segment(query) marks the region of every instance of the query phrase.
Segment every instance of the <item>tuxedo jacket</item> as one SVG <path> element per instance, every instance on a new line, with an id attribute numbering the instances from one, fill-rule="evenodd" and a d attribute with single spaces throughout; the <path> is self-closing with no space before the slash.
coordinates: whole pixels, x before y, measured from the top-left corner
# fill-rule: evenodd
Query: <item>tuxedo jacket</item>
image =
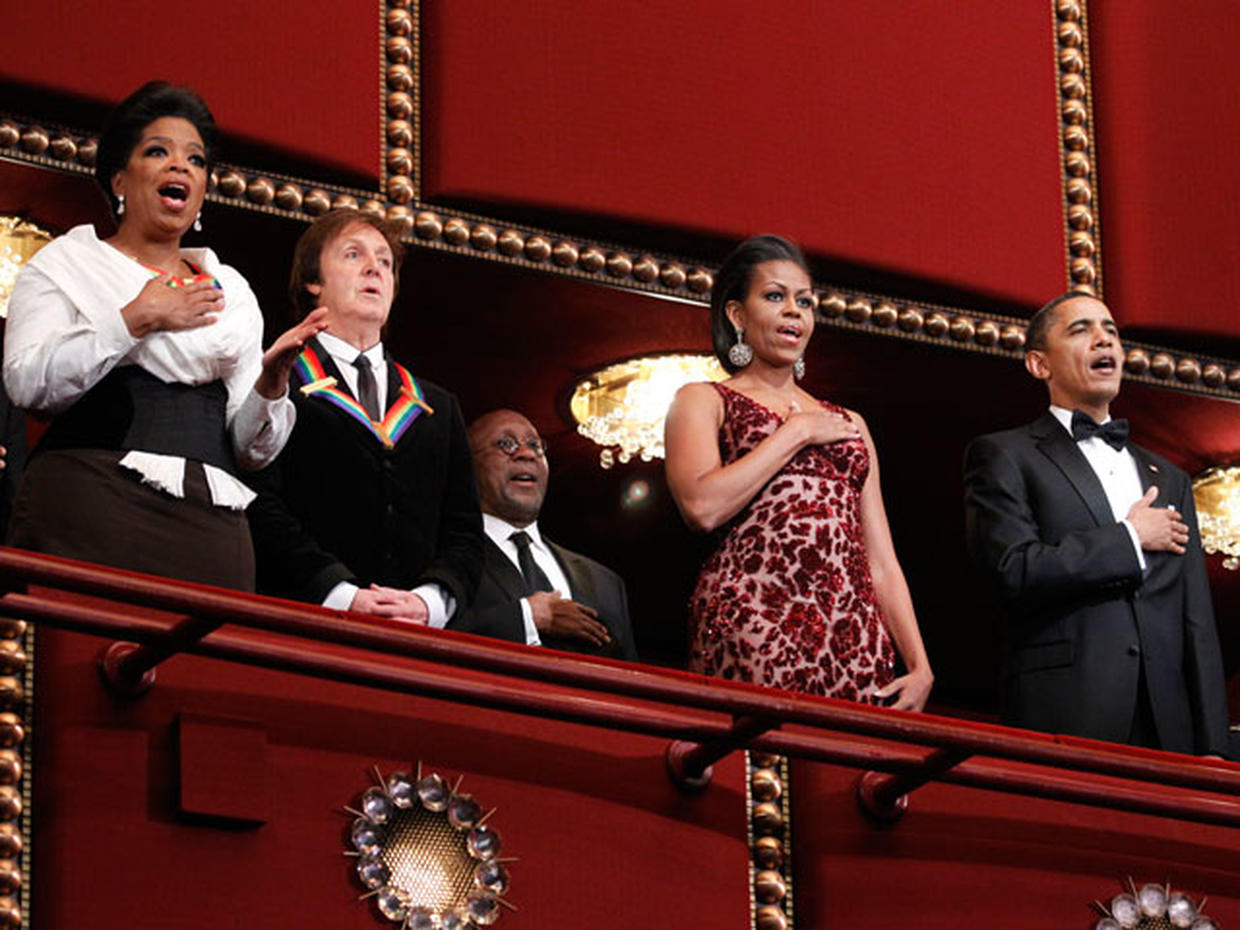
<path id="1" fill-rule="evenodd" d="M 458 610 L 472 599 L 480 573 L 483 533 L 468 440 L 455 396 L 428 381 L 416 380 L 433 412 L 421 411 L 390 449 L 369 427 L 320 392 L 306 396 L 298 389 L 308 379 L 305 373 L 295 368 L 290 390 L 296 407 L 297 421 L 285 448 L 273 463 L 248 479 L 259 497 L 247 509 L 255 548 L 259 592 L 319 604 L 341 580 L 364 587 L 375 583 L 407 590 L 431 581 L 443 586 L 456 599 Z M 310 345 L 325 371 L 349 397 L 347 384 L 327 352 L 314 340 Z M 402 385 L 391 356 L 387 356 L 389 410 L 400 401 Z"/>
<path id="2" fill-rule="evenodd" d="M 563 570 L 571 588 L 571 599 L 599 611 L 597 619 L 607 627 L 611 637 L 610 645 L 598 648 L 583 640 L 542 637 L 543 645 L 552 648 L 593 655 L 599 655 L 636 661 L 637 655 L 628 611 L 625 585 L 617 573 L 593 560 L 559 546 L 543 536 L 543 540 Z M 476 598 L 468 609 L 459 612 L 447 625 L 450 629 L 524 643 L 526 638 L 520 602 L 525 595 L 524 581 L 517 567 L 489 537 L 485 537 L 483 571 Z"/>
<path id="3" fill-rule="evenodd" d="M 1130 443 L 1144 490 L 1159 488 L 1154 506 L 1174 505 L 1191 529 L 1186 554 L 1144 552 L 1147 567 L 1143 573 L 1129 531 L 1114 517 L 1100 481 L 1073 439 L 1049 411 L 1030 426 L 980 437 L 965 452 L 965 501 L 968 538 L 976 560 L 996 588 L 1006 614 L 1003 673 L 1003 722 L 1026 728 L 1124 742 L 1128 737 L 1138 696 L 1139 675 L 1143 669 L 1160 745 L 1172 751 L 1226 754 L 1227 712 L 1221 658 L 1190 481 L 1185 473 L 1162 458 Z"/>

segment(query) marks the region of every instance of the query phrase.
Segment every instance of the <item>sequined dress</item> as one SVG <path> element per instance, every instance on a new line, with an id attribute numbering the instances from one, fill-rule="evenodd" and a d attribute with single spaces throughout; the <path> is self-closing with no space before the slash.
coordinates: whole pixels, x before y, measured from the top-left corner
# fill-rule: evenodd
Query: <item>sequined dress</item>
<path id="1" fill-rule="evenodd" d="M 706 674 L 814 694 L 864 701 L 893 677 L 893 648 L 877 604 L 862 535 L 860 495 L 870 468 L 869 454 L 861 438 L 801 449 L 722 531 L 720 544 L 702 567 L 690 604 L 690 669 Z M 725 466 L 744 456 L 783 422 L 773 411 L 724 385 L 716 384 L 726 411 L 719 435 L 721 457 Z M 838 406 L 822 401 L 825 408 L 839 412 Z"/>

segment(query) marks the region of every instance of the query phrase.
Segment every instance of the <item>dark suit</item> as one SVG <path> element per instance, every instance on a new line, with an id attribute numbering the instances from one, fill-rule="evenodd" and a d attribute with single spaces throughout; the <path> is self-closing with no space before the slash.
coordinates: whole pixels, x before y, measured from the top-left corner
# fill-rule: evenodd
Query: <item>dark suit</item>
<path id="1" fill-rule="evenodd" d="M 1186 554 L 1144 552 L 1147 568 L 1143 575 L 1128 528 L 1115 519 L 1099 479 L 1065 428 L 1049 412 L 1028 427 L 984 436 L 970 444 L 965 461 L 965 502 L 969 541 L 980 567 L 995 585 L 1008 617 L 1003 668 L 1004 723 L 1125 743 L 1133 722 L 1142 668 L 1159 745 L 1175 752 L 1226 753 L 1226 703 L 1220 654 L 1189 476 L 1165 460 L 1130 443 L 1143 487 L 1159 486 L 1155 506 L 1175 505 L 1191 530 Z"/>
<path id="2" fill-rule="evenodd" d="M 321 395 L 302 396 L 300 373 L 295 369 L 291 391 L 298 419 L 284 450 L 273 464 L 249 479 L 258 496 L 247 511 L 255 546 L 259 592 L 318 603 L 342 580 L 364 587 L 372 583 L 408 590 L 425 583 L 437 583 L 451 593 L 459 608 L 470 601 L 477 586 L 482 558 L 482 530 L 471 456 L 456 397 L 435 385 L 418 379 L 434 414 L 421 413 L 390 449 L 369 429 Z M 310 344 L 327 372 L 346 393 L 346 383 L 327 352 L 315 341 Z M 398 373 L 388 357 L 388 409 L 399 400 L 401 388 Z"/>
<path id="3" fill-rule="evenodd" d="M 558 546 L 544 536 L 543 540 L 563 570 L 571 588 L 572 600 L 598 610 L 597 620 L 607 626 L 612 642 L 606 647 L 596 647 L 584 640 L 541 637 L 544 646 L 586 654 L 636 660 L 637 656 L 628 611 L 626 590 L 620 575 L 591 559 Z M 460 612 L 447 624 L 450 629 L 524 643 L 526 638 L 520 602 L 524 596 L 525 586 L 519 570 L 488 536 L 484 541 L 484 567 L 477 595 L 469 609 Z"/>

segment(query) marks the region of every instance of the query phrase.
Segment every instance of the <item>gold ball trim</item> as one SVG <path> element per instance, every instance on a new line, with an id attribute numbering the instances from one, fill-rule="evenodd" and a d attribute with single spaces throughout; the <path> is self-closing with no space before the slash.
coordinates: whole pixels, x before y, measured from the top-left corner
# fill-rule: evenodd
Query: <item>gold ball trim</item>
<path id="1" fill-rule="evenodd" d="M 678 289 L 686 285 L 687 273 L 684 267 L 678 263 L 672 262 L 661 266 L 659 270 L 659 278 L 661 283 L 668 288 Z"/>
<path id="2" fill-rule="evenodd" d="M 925 325 L 925 330 L 930 336 L 938 338 L 944 336 L 949 330 L 951 325 L 949 320 L 945 314 L 938 311 L 934 311 L 926 318 Z"/>
<path id="3" fill-rule="evenodd" d="M 616 278 L 623 278 L 628 276 L 633 270 L 633 260 L 625 253 L 616 251 L 608 254 L 605 269 L 606 273 L 611 277 Z"/>
<path id="4" fill-rule="evenodd" d="M 962 315 L 954 318 L 950 325 L 949 333 L 952 339 L 961 342 L 972 340 L 976 331 L 974 320 Z"/>
<path id="5" fill-rule="evenodd" d="M 395 64 L 410 64 L 413 59 L 413 50 L 409 39 L 399 36 L 393 36 L 388 38 L 386 45 L 386 54 L 389 62 Z"/>
<path id="6" fill-rule="evenodd" d="M 246 199 L 253 203 L 264 205 L 271 203 L 274 199 L 275 193 L 275 185 L 267 178 L 258 177 L 250 180 L 247 184 L 245 193 Z"/>
<path id="7" fill-rule="evenodd" d="M 20 817 L 23 807 L 20 793 L 15 787 L 8 785 L 0 785 L 0 821 L 15 821 Z"/>
<path id="8" fill-rule="evenodd" d="M 1003 327 L 1000 336 L 1000 342 L 1004 348 L 1012 351 L 1024 349 L 1026 341 L 1026 333 L 1024 328 L 1020 326 L 1010 324 Z"/>
<path id="9" fill-rule="evenodd" d="M 442 238 L 451 245 L 461 246 L 468 242 L 470 237 L 470 225 L 463 219 L 456 216 L 447 220 L 443 229 Z"/>
<path id="10" fill-rule="evenodd" d="M 1079 0 L 1057 0 L 1057 14 L 1061 20 L 1076 22 L 1081 19 L 1081 8 Z"/>
<path id="11" fill-rule="evenodd" d="M 787 893 L 787 887 L 783 877 L 777 870 L 764 870 L 755 875 L 754 886 L 755 897 L 760 904 L 777 904 L 783 901 Z M 0 885 L 0 891 L 4 890 Z"/>
<path id="12" fill-rule="evenodd" d="M 386 78 L 389 90 L 408 92 L 414 88 L 414 79 L 412 68 L 405 64 L 393 64 L 388 67 Z"/>
<path id="13" fill-rule="evenodd" d="M 1070 265 L 1070 272 L 1073 282 L 1080 284 L 1092 284 L 1096 278 L 1097 271 L 1093 258 L 1078 257 L 1071 260 Z"/>
<path id="14" fill-rule="evenodd" d="M 6 823 L 0 825 L 0 857 L 7 859 L 16 859 L 22 851 L 24 845 L 18 825 Z"/>
<path id="15" fill-rule="evenodd" d="M 98 146 L 97 140 L 93 139 L 87 139 L 81 141 L 78 146 L 77 157 L 77 161 L 81 164 L 92 168 L 96 162 Z"/>
<path id="16" fill-rule="evenodd" d="M 470 243 L 473 248 L 479 251 L 490 251 L 494 249 L 498 240 L 498 235 L 494 227 L 484 223 L 474 225 L 470 231 Z"/>
<path id="17" fill-rule="evenodd" d="M 1084 257 L 1091 257 L 1095 254 L 1096 246 L 1093 238 L 1088 232 L 1082 231 L 1073 231 L 1069 237 L 1069 248 L 1073 255 Z"/>
<path id="18" fill-rule="evenodd" d="M 758 908 L 755 915 L 755 927 L 759 930 L 788 930 L 788 921 L 783 909 L 776 904 L 768 904 Z"/>
<path id="19" fill-rule="evenodd" d="M 535 235 L 526 240 L 524 248 L 525 256 L 529 261 L 537 263 L 545 262 L 551 256 L 552 246 L 550 242 L 545 236 Z"/>
<path id="20" fill-rule="evenodd" d="M 1088 181 L 1084 178 L 1072 177 L 1068 182 L 1066 189 L 1069 202 L 1073 203 L 1088 204 L 1092 202 L 1092 189 Z"/>
<path id="21" fill-rule="evenodd" d="M 275 193 L 275 202 L 278 207 L 290 211 L 299 211 L 302 207 L 304 196 L 302 189 L 297 185 L 290 183 L 284 183 L 279 186 Z"/>
<path id="22" fill-rule="evenodd" d="M 497 245 L 497 248 L 500 253 L 508 257 L 515 257 L 521 254 L 525 244 L 523 236 L 516 229 L 506 229 L 500 234 Z"/>
<path id="23" fill-rule="evenodd" d="M 1087 95 L 1087 86 L 1082 75 L 1073 72 L 1069 72 L 1062 75 L 1060 81 L 1060 89 L 1063 96 L 1069 99 L 1084 100 Z"/>
<path id="24" fill-rule="evenodd" d="M 782 782 L 777 772 L 772 769 L 765 768 L 754 771 L 751 777 L 751 788 L 754 798 L 761 802 L 774 801 L 782 795 Z"/>
<path id="25" fill-rule="evenodd" d="M 1088 155 L 1083 152 L 1075 151 L 1068 153 L 1065 159 L 1065 167 L 1068 174 L 1074 177 L 1088 178 L 1092 170 L 1092 165 Z"/>
<path id="26" fill-rule="evenodd" d="M 634 279 L 642 283 L 652 283 L 659 275 L 659 266 L 657 261 L 653 256 L 647 255 L 640 255 L 634 264 L 632 270 L 632 275 Z"/>
<path id="27" fill-rule="evenodd" d="M 1088 110 L 1084 102 L 1078 99 L 1070 99 L 1063 102 L 1062 115 L 1064 123 L 1071 125 L 1085 125 L 1088 118 Z"/>
<path id="28" fill-rule="evenodd" d="M 581 252 L 578 263 L 581 268 L 590 273 L 596 273 L 602 270 L 606 264 L 607 260 L 605 254 L 598 248 L 590 247 Z"/>
<path id="29" fill-rule="evenodd" d="M 394 146 L 388 150 L 386 157 L 386 163 L 389 172 L 397 174 L 407 175 L 411 173 L 413 166 L 413 157 L 409 149 L 402 146 Z"/>
<path id="30" fill-rule="evenodd" d="M 7 148 L 11 148 L 19 143 L 21 136 L 21 131 L 17 124 L 11 121 L 5 120 L 0 122 L 0 147 Z"/>
<path id="31" fill-rule="evenodd" d="M 1202 381 L 1208 386 L 1212 388 L 1217 388 L 1222 386 L 1226 380 L 1226 373 L 1222 366 L 1214 363 L 1210 363 L 1205 366 L 1202 372 Z"/>
<path id="32" fill-rule="evenodd" d="M 1065 72 L 1080 74 L 1084 73 L 1084 56 L 1078 48 L 1070 47 L 1064 47 L 1059 54 L 1059 62 L 1061 70 Z"/>
<path id="33" fill-rule="evenodd" d="M 1202 370 L 1201 365 L 1197 360 L 1190 358 L 1183 358 L 1177 364 L 1175 370 L 1175 375 L 1178 380 L 1184 383 L 1195 383 L 1202 377 Z"/>
<path id="34" fill-rule="evenodd" d="M 847 311 L 848 303 L 844 296 L 834 291 L 824 295 L 818 294 L 818 308 L 825 317 L 833 319 L 841 316 Z"/>
<path id="35" fill-rule="evenodd" d="M 21 646 L 21 642 L 14 640 L 0 640 L 0 675 L 11 675 L 21 673 L 27 665 L 27 656 Z"/>
<path id="36" fill-rule="evenodd" d="M 405 92 L 392 92 L 387 95 L 386 102 L 386 107 L 388 115 L 395 119 L 408 120 L 414 112 L 414 107 L 411 95 Z"/>
<path id="37" fill-rule="evenodd" d="M 1068 210 L 1068 220 L 1069 224 L 1073 229 L 1080 230 L 1087 230 L 1092 229 L 1094 222 L 1092 213 L 1089 208 L 1084 205 L 1078 204 L 1072 204 Z"/>
<path id="38" fill-rule="evenodd" d="M 1089 134 L 1085 128 L 1081 126 L 1067 126 L 1064 131 L 1064 143 L 1067 148 L 1072 151 L 1083 151 L 1087 150 L 1090 144 Z"/>
<path id="39" fill-rule="evenodd" d="M 846 304 L 845 313 L 849 320 L 855 323 L 864 323 L 868 322 L 873 312 L 873 308 L 869 301 L 863 298 L 856 298 Z"/>
<path id="40" fill-rule="evenodd" d="M 386 206 L 382 201 L 375 199 L 370 199 L 361 205 L 359 209 L 361 213 L 380 219 L 386 219 Z"/>
<path id="41" fill-rule="evenodd" d="M 397 8 L 389 10 L 386 19 L 386 24 L 389 35 L 406 37 L 411 35 L 413 28 L 413 22 L 411 14 L 406 9 Z"/>
<path id="42" fill-rule="evenodd" d="M 50 145 L 50 152 L 53 157 L 59 160 L 73 160 L 77 152 L 77 144 L 72 138 L 61 136 L 53 139 Z"/>
<path id="43" fill-rule="evenodd" d="M 1083 43 L 1083 32 L 1078 22 L 1068 20 L 1060 23 L 1057 30 L 1058 39 L 1061 45 L 1073 47 L 1080 47 Z"/>
<path id="44" fill-rule="evenodd" d="M 20 781 L 23 770 L 23 764 L 20 754 L 11 749 L 0 750 L 0 784 L 9 785 L 15 785 Z M 1 849 L 0 849 L 0 858 L 12 858 Z"/>
<path id="45" fill-rule="evenodd" d="M 21 871 L 13 861 L 0 861 L 0 895 L 9 896 L 16 894 L 20 888 L 22 883 Z"/>
<path id="46" fill-rule="evenodd" d="M 413 132 L 411 123 L 403 119 L 395 119 L 389 121 L 387 125 L 387 140 L 390 145 L 400 147 L 408 147 L 412 145 L 413 139 Z"/>
<path id="47" fill-rule="evenodd" d="M 753 846 L 754 861 L 761 869 L 777 869 L 782 866 L 785 858 L 782 841 L 778 837 L 772 836 L 764 836 L 756 839 Z"/>
<path id="48" fill-rule="evenodd" d="M 326 213 L 330 210 L 331 200 L 327 192 L 321 189 L 315 188 L 307 192 L 304 197 L 303 208 L 306 213 L 312 216 L 319 216 Z"/>
<path id="49" fill-rule="evenodd" d="M 401 205 L 387 207 L 386 216 L 389 222 L 394 223 L 398 228 L 402 236 L 407 236 L 412 232 L 414 225 L 414 221 L 412 212 L 409 207 Z"/>
<path id="50" fill-rule="evenodd" d="M 689 289 L 697 293 L 707 293 L 713 288 L 713 276 L 711 272 L 704 268 L 696 267 L 689 270 L 686 282 Z"/>
<path id="51" fill-rule="evenodd" d="M 1125 359 L 1125 370 L 1134 375 L 1140 375 L 1145 373 L 1149 370 L 1150 364 L 1150 357 L 1146 351 L 1138 348 L 1128 350 L 1126 354 Z"/>
<path id="52" fill-rule="evenodd" d="M 245 178 L 238 172 L 229 170 L 219 176 L 217 187 L 219 195 L 230 198 L 238 198 L 245 192 L 247 186 Z"/>
<path id="53" fill-rule="evenodd" d="M 22 150 L 30 154 L 41 155 L 46 151 L 50 144 L 49 134 L 39 126 L 30 126 L 22 132 L 20 138 L 20 146 Z"/>
<path id="54" fill-rule="evenodd" d="M 331 204 L 332 210 L 357 210 L 359 206 L 357 199 L 351 195 L 345 194 L 339 194 L 332 198 Z"/>
<path id="55" fill-rule="evenodd" d="M 923 328 L 925 320 L 923 313 L 914 307 L 909 307 L 900 312 L 897 323 L 902 331 L 909 332 L 915 332 Z"/>
<path id="56" fill-rule="evenodd" d="M 552 251 L 552 259 L 555 264 L 561 267 L 569 267 L 573 265 L 578 261 L 579 255 L 579 250 L 577 246 L 572 243 L 565 240 L 558 240 L 554 245 Z"/>
<path id="57" fill-rule="evenodd" d="M 987 320 L 982 322 L 977 326 L 974 338 L 979 345 L 990 347 L 998 343 L 1000 335 L 1000 329 L 997 323 Z"/>
<path id="58" fill-rule="evenodd" d="M 1154 355 L 1151 361 L 1150 372 L 1155 377 L 1164 379 L 1169 377 L 1175 372 L 1175 362 L 1173 357 L 1169 354 L 1160 352 Z"/>
<path id="59" fill-rule="evenodd" d="M 414 188 L 411 179 L 404 175 L 396 175 L 388 178 L 387 185 L 387 191 L 390 200 L 398 204 L 408 204 L 414 200 Z"/>
<path id="60" fill-rule="evenodd" d="M 1233 391 L 1240 391 L 1240 368 L 1236 368 L 1227 373 L 1226 381 L 1227 387 Z"/>
<path id="61" fill-rule="evenodd" d="M 784 822 L 782 812 L 777 804 L 773 802 L 763 802 L 753 806 L 752 820 L 755 831 L 764 835 L 771 835 L 781 832 Z"/>
<path id="62" fill-rule="evenodd" d="M 899 310 L 893 303 L 883 301 L 873 310 L 872 323 L 877 327 L 884 328 L 888 328 L 895 325 L 899 317 Z"/>
<path id="63" fill-rule="evenodd" d="M 443 223 L 438 215 L 429 211 L 419 211 L 414 218 L 414 231 L 418 238 L 430 240 L 438 238 L 443 233 Z"/>

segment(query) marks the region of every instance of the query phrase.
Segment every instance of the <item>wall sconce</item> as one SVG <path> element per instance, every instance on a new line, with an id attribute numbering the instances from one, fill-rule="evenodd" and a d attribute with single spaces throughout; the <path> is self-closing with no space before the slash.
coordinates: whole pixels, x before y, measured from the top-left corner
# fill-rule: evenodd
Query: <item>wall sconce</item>
<path id="1" fill-rule="evenodd" d="M 51 234 L 32 223 L 11 216 L 0 216 L 0 319 L 7 317 L 7 306 L 17 277 L 21 269 L 28 260 L 53 238 Z"/>
<path id="2" fill-rule="evenodd" d="M 664 457 L 664 423 L 667 411 L 677 389 L 691 382 L 724 380 L 728 375 L 716 358 L 707 354 L 667 354 L 632 358 L 596 371 L 576 386 L 570 401 L 570 409 L 579 433 L 602 447 L 599 465 L 608 470 L 616 462 L 627 463 L 635 456 L 645 462 Z"/>
<path id="3" fill-rule="evenodd" d="M 1222 566 L 1232 571 L 1240 568 L 1240 466 L 1221 466 L 1208 469 L 1193 479 L 1193 492 L 1203 547 L 1207 553 L 1224 555 Z"/>
<path id="4" fill-rule="evenodd" d="M 505 859 L 498 858 L 501 844 L 499 834 L 485 823 L 493 811 L 484 814 L 480 805 L 468 794 L 459 793 L 460 777 L 451 788 L 437 772 L 423 775 L 420 763 L 415 777 L 399 771 L 384 779 L 375 768 L 376 785 L 363 792 L 358 809 L 346 808 L 355 818 L 348 833 L 350 849 L 344 854 L 355 859 L 355 874 L 367 890 L 362 898 L 373 898 L 380 913 L 403 930 L 473 930 L 493 923 L 500 917 L 500 904 L 511 907 L 502 897 L 510 883 Z"/>

